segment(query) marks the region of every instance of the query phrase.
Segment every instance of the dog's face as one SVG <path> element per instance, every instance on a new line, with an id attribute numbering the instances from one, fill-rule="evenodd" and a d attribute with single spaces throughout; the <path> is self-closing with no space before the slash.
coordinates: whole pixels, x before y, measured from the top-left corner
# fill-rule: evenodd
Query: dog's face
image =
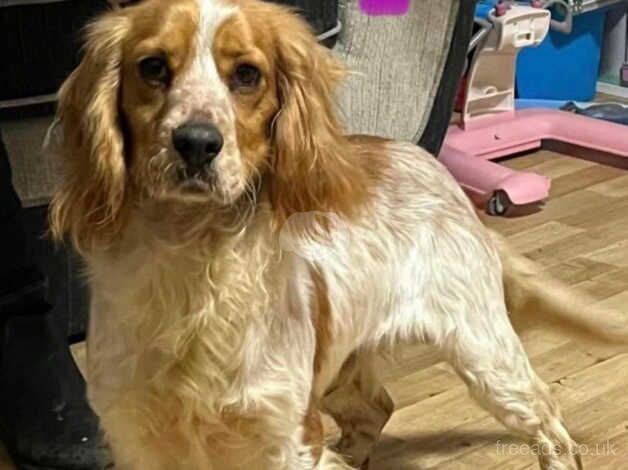
<path id="1" fill-rule="evenodd" d="M 183 201 L 212 201 L 218 205 L 231 205 L 255 179 L 262 170 L 270 153 L 272 120 L 279 110 L 278 74 L 272 49 L 264 41 L 263 32 L 256 29 L 242 9 L 233 4 L 210 1 L 187 0 L 182 2 L 153 1 L 137 7 L 132 11 L 130 31 L 123 42 L 121 71 L 120 108 L 129 135 L 126 148 L 129 170 L 135 184 L 151 197 L 176 199 Z"/>
<path id="2" fill-rule="evenodd" d="M 146 199 L 194 207 L 197 213 L 229 209 L 266 181 L 275 212 L 284 216 L 296 211 L 325 210 L 355 200 L 356 182 L 343 149 L 343 139 L 334 114 L 334 89 L 345 69 L 319 44 L 301 19 L 283 7 L 255 0 L 147 0 L 131 7 L 108 13 L 89 27 L 83 60 L 59 92 L 59 115 L 63 137 L 61 155 L 65 172 L 62 185 L 53 202 L 51 214 L 52 230 L 58 237 L 70 235 L 79 249 L 99 240 L 112 239 L 123 228 L 128 207 L 139 207 Z"/>

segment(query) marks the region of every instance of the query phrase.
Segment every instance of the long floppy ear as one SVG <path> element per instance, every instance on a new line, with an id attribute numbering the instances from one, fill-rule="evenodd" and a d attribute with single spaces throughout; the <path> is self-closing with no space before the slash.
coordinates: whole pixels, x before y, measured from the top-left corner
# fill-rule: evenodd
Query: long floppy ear
<path id="1" fill-rule="evenodd" d="M 275 210 L 284 219 L 297 212 L 315 211 L 347 213 L 356 204 L 364 191 L 364 184 L 358 184 L 363 170 L 351 162 L 350 148 L 335 114 L 335 88 L 346 75 L 346 69 L 332 54 L 329 50 L 320 45 L 306 24 L 289 10 L 279 9 L 272 21 L 275 45 L 280 103 L 280 110 L 274 121 L 274 154 L 271 195 Z"/>
<path id="2" fill-rule="evenodd" d="M 119 120 L 118 101 L 122 52 L 122 43 L 128 28 L 127 19 L 121 11 L 106 15 L 88 27 L 86 44 L 82 61 L 60 89 L 57 117 L 61 127 L 61 140 L 58 155 L 62 172 L 61 184 L 52 201 L 50 212 L 50 223 L 53 236 L 58 240 L 68 236 L 80 251 L 88 250 L 94 243 L 105 242 L 115 235 L 120 226 L 125 197 L 126 175 L 123 132 Z"/>

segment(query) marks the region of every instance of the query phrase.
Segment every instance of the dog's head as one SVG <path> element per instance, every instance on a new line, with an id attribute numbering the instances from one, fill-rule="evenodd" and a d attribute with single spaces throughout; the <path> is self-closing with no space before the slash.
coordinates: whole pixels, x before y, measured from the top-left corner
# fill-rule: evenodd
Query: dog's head
<path id="1" fill-rule="evenodd" d="M 131 7 L 106 14 L 88 28 L 83 60 L 60 89 L 58 113 L 62 132 L 61 160 L 65 170 L 62 185 L 53 202 L 51 218 L 53 232 L 59 237 L 69 235 L 79 247 L 115 236 L 125 222 L 126 209 L 146 199 L 197 207 L 199 211 L 222 210 L 235 204 L 265 181 L 276 213 L 285 216 L 297 211 L 326 210 L 350 198 L 356 186 L 348 176 L 352 171 L 342 150 L 343 138 L 334 114 L 333 92 L 345 69 L 319 44 L 301 19 L 286 8 L 254 0 L 147 0 Z"/>

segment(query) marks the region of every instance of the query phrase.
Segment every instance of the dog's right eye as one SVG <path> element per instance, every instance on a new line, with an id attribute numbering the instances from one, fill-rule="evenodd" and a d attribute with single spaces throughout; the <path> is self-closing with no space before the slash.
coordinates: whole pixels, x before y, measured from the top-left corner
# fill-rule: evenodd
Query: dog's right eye
<path id="1" fill-rule="evenodd" d="M 142 59 L 139 63 L 139 68 L 141 76 L 151 85 L 167 85 L 169 82 L 171 77 L 171 73 L 165 58 L 160 56 L 152 56 Z"/>

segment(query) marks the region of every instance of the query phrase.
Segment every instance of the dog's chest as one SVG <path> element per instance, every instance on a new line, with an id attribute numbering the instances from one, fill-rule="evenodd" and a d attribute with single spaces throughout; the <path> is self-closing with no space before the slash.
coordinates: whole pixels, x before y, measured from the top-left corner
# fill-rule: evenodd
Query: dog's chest
<path id="1" fill-rule="evenodd" d="M 91 264 L 93 301 L 88 348 L 88 381 L 90 398 L 109 436 L 125 440 L 124 448 L 143 449 L 150 455 L 150 447 L 158 446 L 178 463 L 170 468 L 183 468 L 178 451 L 187 449 L 192 468 L 202 468 L 204 459 L 217 462 L 230 452 L 219 450 L 226 445 L 243 449 L 255 443 L 246 454 L 262 462 L 269 455 L 276 455 L 278 443 L 289 443 L 299 439 L 298 430 L 310 397 L 311 378 L 306 373 L 312 366 L 314 335 L 306 318 L 295 315 L 272 315 L 280 310 L 281 264 L 275 252 L 267 246 L 249 244 L 246 252 L 222 253 L 218 263 L 173 257 L 158 259 L 144 247 L 117 260 Z M 293 340 L 302 346 L 294 352 Z M 236 468 L 225 462 L 220 468 Z M 270 464 L 258 468 L 274 468 Z M 193 455 L 192 446 L 199 452 Z"/>
<path id="2" fill-rule="evenodd" d="M 194 386 L 208 395 L 233 383 L 241 366 L 243 342 L 252 319 L 262 317 L 274 300 L 267 286 L 274 274 L 271 252 L 262 253 L 261 248 L 245 255 L 234 250 L 215 257 L 188 249 L 186 254 L 156 252 L 146 247 L 139 247 L 120 257 L 90 260 L 90 284 L 93 299 L 88 342 L 88 377 L 92 391 L 103 390 L 111 398 L 115 393 L 155 386 L 156 377 L 168 376 L 175 384 L 195 380 Z M 178 393 L 171 386 L 169 392 Z"/>

